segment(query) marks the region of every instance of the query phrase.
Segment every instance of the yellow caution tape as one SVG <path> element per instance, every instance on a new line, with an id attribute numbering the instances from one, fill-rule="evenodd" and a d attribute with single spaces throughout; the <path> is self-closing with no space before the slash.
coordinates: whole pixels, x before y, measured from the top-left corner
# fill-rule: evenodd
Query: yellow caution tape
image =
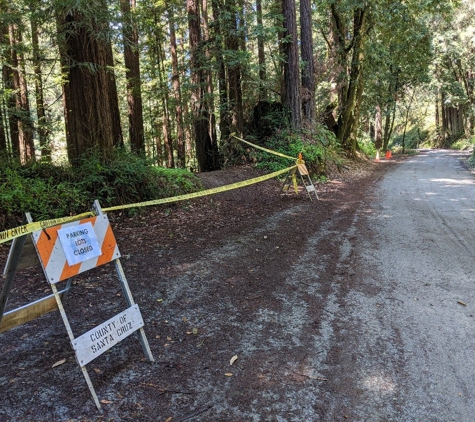
<path id="1" fill-rule="evenodd" d="M 90 217 L 96 215 L 92 212 L 86 212 L 75 216 L 59 218 L 30 223 L 14 228 L 10 229 L 0 232 L 0 244 L 14 239 L 15 238 L 38 231 L 43 229 L 70 222 L 76 221 L 81 219 Z"/>
<path id="2" fill-rule="evenodd" d="M 203 191 L 191 193 L 173 197 L 165 198 L 132 204 L 123 205 L 105 208 L 102 211 L 106 212 L 139 207 L 163 204 L 181 201 L 200 197 L 223 192 L 255 184 L 273 178 L 290 171 L 296 168 L 296 165 L 288 168 L 274 172 L 269 174 L 235 183 L 205 190 Z"/>
<path id="3" fill-rule="evenodd" d="M 261 146 L 256 145 L 249 142 L 232 134 L 231 136 L 232 136 L 240 141 L 249 145 L 257 149 L 259 149 L 274 155 L 293 160 L 295 160 L 295 157 L 293 157 L 265 148 Z"/>
<path id="4" fill-rule="evenodd" d="M 136 203 L 105 208 L 101 209 L 106 212 L 132 208 L 163 204 L 182 201 L 227 191 L 255 184 L 278 176 L 295 169 L 296 165 L 288 168 L 255 178 L 219 187 L 183 195 Z M 59 218 L 26 224 L 15 228 L 0 232 L 0 244 L 14 239 L 43 229 L 93 216 L 96 215 L 92 212 L 87 212 L 75 216 Z"/>

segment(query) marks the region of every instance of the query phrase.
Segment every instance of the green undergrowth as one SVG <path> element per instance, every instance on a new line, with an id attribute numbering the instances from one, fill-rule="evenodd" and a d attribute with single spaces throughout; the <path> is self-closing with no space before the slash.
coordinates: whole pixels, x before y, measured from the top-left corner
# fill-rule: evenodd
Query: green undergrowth
<path id="1" fill-rule="evenodd" d="M 47 163 L 35 163 L 25 166 L 14 165 L 0 161 L 0 231 L 22 224 L 24 212 L 30 212 L 35 221 L 78 214 L 90 210 L 94 200 L 98 199 L 102 207 L 107 207 L 128 204 L 180 195 L 201 190 L 203 187 L 200 180 L 193 174 L 183 169 L 166 169 L 154 166 L 147 160 L 130 154 L 116 153 L 113 158 L 104 163 L 93 153 L 83 158 L 77 167 L 59 166 Z M 141 209 L 137 208 L 128 211 L 128 213 L 137 213 Z"/>
<path id="2" fill-rule="evenodd" d="M 317 179 L 324 178 L 326 173 L 329 168 L 339 167 L 343 165 L 343 155 L 336 138 L 333 133 L 323 127 L 317 127 L 312 130 L 304 130 L 297 132 L 283 131 L 265 141 L 265 147 L 297 159 L 300 152 L 312 178 Z M 295 164 L 295 160 L 280 157 L 257 149 L 253 156 L 257 163 L 257 167 L 270 171 L 277 171 L 291 166 Z"/>

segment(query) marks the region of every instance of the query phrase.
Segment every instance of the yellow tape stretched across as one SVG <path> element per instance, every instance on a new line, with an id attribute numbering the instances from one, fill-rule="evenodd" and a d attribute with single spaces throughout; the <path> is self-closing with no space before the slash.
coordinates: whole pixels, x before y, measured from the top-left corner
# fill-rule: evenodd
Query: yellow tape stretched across
<path id="1" fill-rule="evenodd" d="M 247 141 L 232 134 L 231 136 L 232 136 L 238 140 L 251 146 L 257 149 L 259 149 L 274 155 L 293 160 L 296 160 L 296 158 L 268 149 L 264 147 L 253 144 Z"/>
<path id="2" fill-rule="evenodd" d="M 31 223 L 27 224 L 11 229 L 0 232 L 0 244 L 21 236 L 37 231 L 58 225 L 79 220 L 85 218 L 89 217 L 94 216 L 94 212 L 86 212 L 75 216 L 58 218 L 36 222 Z"/>
<path id="3" fill-rule="evenodd" d="M 164 204 L 201 197 L 227 191 L 258 183 L 278 176 L 294 169 L 295 165 L 288 168 L 251 179 L 227 185 L 198 192 L 172 197 L 131 204 L 115 206 L 101 209 L 105 212 L 154 205 Z M 54 219 L 31 223 L 1 232 L 0 233 L 0 244 L 9 241 L 27 234 L 64 223 L 75 221 L 96 215 L 92 212 L 87 212 L 79 215 Z"/>
<path id="4" fill-rule="evenodd" d="M 267 180 L 288 172 L 297 167 L 295 165 L 288 168 L 265 175 L 235 183 L 205 190 L 203 191 L 172 197 L 132 204 L 123 205 L 105 208 L 101 209 L 105 212 L 114 211 L 123 209 L 154 205 L 164 204 L 169 203 L 196 198 L 209 195 L 227 191 L 247 186 Z"/>

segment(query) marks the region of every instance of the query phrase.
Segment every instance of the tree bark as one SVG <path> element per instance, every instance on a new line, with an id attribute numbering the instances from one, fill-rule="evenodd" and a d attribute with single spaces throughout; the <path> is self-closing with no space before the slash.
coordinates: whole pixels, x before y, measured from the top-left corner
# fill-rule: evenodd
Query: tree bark
<path id="1" fill-rule="evenodd" d="M 104 17 L 107 10 L 107 4 L 102 0 L 98 4 L 95 17 L 82 11 L 78 8 L 64 10 L 58 17 L 58 30 L 60 38 L 60 50 L 62 69 L 64 77 L 63 94 L 68 156 L 71 163 L 75 165 L 84 153 L 90 150 L 94 150 L 105 160 L 116 146 L 123 146 L 123 141 L 120 120 L 116 83 L 113 68 L 114 64 L 111 43 L 109 36 L 108 20 Z"/>
<path id="2" fill-rule="evenodd" d="M 170 117 L 170 101 L 167 81 L 163 78 L 166 73 L 163 65 L 165 61 L 165 57 L 162 45 L 162 38 L 160 33 L 157 29 L 156 34 L 156 56 L 158 72 L 158 77 L 160 89 L 164 94 L 160 96 L 160 98 L 162 109 L 162 131 L 164 144 L 166 165 L 167 168 L 175 168 L 173 142 Z"/>
<path id="3" fill-rule="evenodd" d="M 314 60 L 312 30 L 312 17 L 311 4 L 310 0 L 300 0 L 300 15 L 301 37 L 301 59 L 303 63 L 301 72 L 302 88 L 302 104 L 303 118 L 309 125 L 313 125 L 315 121 L 316 106 L 315 105 L 315 85 Z"/>
<path id="4" fill-rule="evenodd" d="M 343 93 L 342 104 L 340 104 L 340 113 L 338 121 L 337 136 L 342 146 L 349 154 L 353 155 L 356 151 L 357 146 L 355 133 L 358 123 L 357 113 L 359 105 L 358 101 L 362 98 L 362 94 L 357 91 L 364 86 L 364 81 L 360 80 L 361 74 L 362 62 L 364 58 L 363 51 L 365 39 L 366 15 L 366 10 L 358 8 L 353 11 L 353 32 L 350 46 L 345 46 L 345 40 L 340 16 L 332 3 L 332 15 L 338 32 L 339 48 L 340 56 L 342 65 L 347 60 L 346 51 L 351 51 L 351 59 L 347 85 Z"/>
<path id="5" fill-rule="evenodd" d="M 124 49 L 124 60 L 126 71 L 127 96 L 129 131 L 129 140 L 132 152 L 145 156 L 145 148 L 144 129 L 142 99 L 139 47 L 138 40 L 138 30 L 135 16 L 136 8 L 136 0 L 120 0 L 120 6 L 123 18 L 123 24 L 122 28 Z"/>
<path id="6" fill-rule="evenodd" d="M 291 128 L 298 131 L 301 127 L 302 118 L 301 107 L 300 74 L 298 48 L 295 0 L 282 0 L 282 7 L 284 20 L 283 24 L 284 28 L 284 39 L 283 39 L 284 57 L 285 103 L 291 114 Z"/>
<path id="7" fill-rule="evenodd" d="M 234 132 L 242 137 L 244 125 L 242 96 L 241 81 L 241 63 L 238 57 L 240 49 L 240 39 L 237 34 L 238 30 L 237 17 L 234 2 L 230 0 L 226 0 L 225 4 L 226 26 L 226 31 L 225 42 L 227 53 L 230 57 L 227 61 L 228 88 L 229 90 L 229 104 L 228 108 L 230 115 L 230 132 Z"/>
<path id="8" fill-rule="evenodd" d="M 208 63 L 212 63 L 212 55 L 209 47 L 211 43 L 209 26 L 208 5 L 208 0 L 201 0 L 203 39 L 203 50 L 205 57 L 205 59 L 208 64 L 205 69 L 204 70 L 204 75 L 206 82 L 206 91 L 205 98 L 207 102 L 207 110 L 209 110 L 209 125 L 208 129 L 212 144 L 217 145 L 216 119 L 214 111 L 214 91 L 213 68 Z"/>
<path id="9" fill-rule="evenodd" d="M 11 120 L 9 119 L 8 102 L 8 98 L 0 98 L 0 155 L 10 157 L 11 153 L 10 149 L 9 132 L 11 132 Z M 10 75 L 11 71 L 5 62 L 2 64 L 2 88 L 7 90 L 11 81 Z M 2 48 L 6 47 L 4 43 L 8 40 L 8 26 L 5 24 L 0 24 L 0 45 Z M 5 7 L 4 2 L 0 0 L 0 7 Z"/>
<path id="10" fill-rule="evenodd" d="M 264 31 L 262 9 L 262 0 L 256 0 L 256 10 L 257 18 L 258 34 L 257 38 L 258 46 L 258 52 L 259 74 L 259 101 L 265 101 L 267 98 L 267 91 L 266 87 L 267 77 L 266 65 L 264 45 Z"/>
<path id="11" fill-rule="evenodd" d="M 218 0 L 212 0 L 212 4 L 214 23 L 214 36 L 215 42 L 214 49 L 215 53 L 214 55 L 217 63 L 218 73 L 219 110 L 220 119 L 219 120 L 219 125 L 221 136 L 221 141 L 228 139 L 230 133 L 230 128 L 228 114 L 228 93 L 226 79 L 226 71 L 223 54 L 223 46 L 220 40 L 222 39 L 223 35 L 222 36 L 221 12 L 223 7 Z"/>
<path id="12" fill-rule="evenodd" d="M 190 57 L 190 68 L 192 88 L 191 93 L 191 104 L 196 153 L 198 163 L 199 171 L 205 172 L 219 169 L 218 150 L 216 143 L 213 143 L 208 130 L 209 121 L 210 119 L 204 96 L 205 92 L 205 77 L 203 71 L 203 53 L 201 43 L 202 39 L 200 25 L 200 17 L 198 0 L 187 0 L 187 7 L 189 31 Z"/>
<path id="13" fill-rule="evenodd" d="M 172 77 L 171 75 L 174 101 L 176 129 L 177 157 L 177 166 L 181 168 L 185 168 L 186 164 L 185 146 L 183 116 L 183 112 L 180 79 L 178 65 L 178 60 L 176 36 L 174 17 L 172 6 L 168 5 L 169 30 L 170 34 L 170 46 L 172 70 Z"/>
<path id="14" fill-rule="evenodd" d="M 11 24 L 9 27 L 9 33 L 11 52 L 11 60 L 13 80 L 13 87 L 15 91 L 15 107 L 14 118 L 16 121 L 16 130 L 18 134 L 13 145 L 13 149 L 19 159 L 22 165 L 35 160 L 35 156 L 33 134 L 33 128 L 28 97 L 27 84 L 25 76 L 24 63 L 23 55 L 17 51 L 22 43 L 22 34 L 17 24 Z"/>

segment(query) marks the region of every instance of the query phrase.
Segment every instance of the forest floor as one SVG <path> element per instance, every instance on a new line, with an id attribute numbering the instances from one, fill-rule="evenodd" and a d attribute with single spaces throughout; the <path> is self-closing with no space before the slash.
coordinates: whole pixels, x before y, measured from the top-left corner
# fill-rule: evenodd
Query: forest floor
<path id="1" fill-rule="evenodd" d="M 371 204 L 374 184 L 402 158 L 376 163 L 368 161 L 351 165 L 341 173 L 334 173 L 328 182 L 316 184 L 319 200 L 310 201 L 303 192 L 280 195 L 281 182 L 274 180 L 227 192 L 169 206 L 146 208 L 133 217 L 116 213 L 109 216 L 122 255 L 121 262 L 135 301 L 139 305 L 145 324 L 144 329 L 156 362 L 148 362 L 135 335 L 129 337 L 86 366 L 102 406 L 102 414 L 96 409 L 58 313 L 53 312 L 0 335 L 0 421 L 291 421 L 327 420 L 325 414 L 338 415 L 330 420 L 352 420 L 351 410 L 342 402 L 338 411 L 329 408 L 344 386 L 336 383 L 332 367 L 342 352 L 329 344 L 329 318 L 336 310 L 339 299 L 332 296 L 334 283 L 340 283 L 344 291 L 355 288 L 368 270 L 358 261 L 342 267 L 342 235 L 351 237 L 354 230 L 362 230 L 370 243 L 374 235 L 363 220 L 355 222 L 355 214 Z M 74 278 L 71 291 L 65 302 L 66 312 L 76 337 L 127 308 L 113 264 L 106 264 Z M 7 310 L 26 304 L 52 292 L 40 268 L 18 271 Z M 215 187 L 254 177 L 263 173 L 248 165 L 200 175 L 206 187 Z M 9 246 L 0 244 L 0 265 L 5 264 Z M 345 336 L 345 326 L 332 327 L 333 336 Z"/>

